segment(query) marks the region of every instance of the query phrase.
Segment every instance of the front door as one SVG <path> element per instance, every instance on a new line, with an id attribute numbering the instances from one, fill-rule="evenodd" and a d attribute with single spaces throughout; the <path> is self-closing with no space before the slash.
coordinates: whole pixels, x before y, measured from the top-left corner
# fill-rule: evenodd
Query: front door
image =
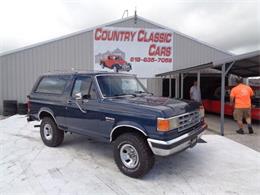
<path id="1" fill-rule="evenodd" d="M 66 124 L 68 128 L 68 131 L 72 132 L 76 132 L 82 134 L 100 138 L 101 137 L 99 129 L 99 123 L 101 119 L 99 113 L 96 109 L 99 103 L 96 92 L 95 87 L 93 83 L 93 78 L 89 76 L 80 76 L 75 79 L 73 89 L 67 102 Z M 80 100 L 76 100 L 76 94 L 80 92 L 83 96 L 87 94 L 87 99 Z"/>

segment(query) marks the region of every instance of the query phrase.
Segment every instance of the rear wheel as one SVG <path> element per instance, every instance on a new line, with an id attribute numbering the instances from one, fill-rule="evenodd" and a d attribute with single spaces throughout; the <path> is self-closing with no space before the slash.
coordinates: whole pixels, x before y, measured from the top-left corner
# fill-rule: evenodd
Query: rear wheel
<path id="1" fill-rule="evenodd" d="M 42 120 L 40 128 L 40 132 L 42 140 L 44 144 L 50 147 L 55 147 L 59 145 L 63 142 L 64 138 L 64 131 L 63 131 L 59 129 L 58 128 L 56 124 L 53 120 L 52 118 L 48 117 L 44 117 Z"/>
<path id="2" fill-rule="evenodd" d="M 154 156 L 147 143 L 145 139 L 139 135 L 134 133 L 126 133 L 121 135 L 115 140 L 114 145 L 114 155 L 115 161 L 117 165 L 121 172 L 128 176 L 135 178 L 138 178 L 144 176 L 153 167 L 154 163 Z"/>
<path id="3" fill-rule="evenodd" d="M 113 67 L 113 71 L 116 72 L 118 72 L 118 65 L 114 65 Z"/>

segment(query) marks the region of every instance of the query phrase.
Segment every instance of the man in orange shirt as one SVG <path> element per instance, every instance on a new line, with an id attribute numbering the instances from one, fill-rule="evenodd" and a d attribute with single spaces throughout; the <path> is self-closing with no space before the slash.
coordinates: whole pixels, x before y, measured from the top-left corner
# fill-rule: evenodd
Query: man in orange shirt
<path id="1" fill-rule="evenodd" d="M 253 129 L 251 123 L 251 98 L 254 94 L 252 89 L 248 86 L 244 84 L 243 85 L 243 80 L 242 78 L 238 78 L 237 81 L 237 86 L 231 89 L 230 99 L 232 104 L 235 103 L 233 116 L 235 120 L 236 120 L 239 127 L 239 130 L 235 131 L 240 134 L 244 134 L 243 127 L 243 117 L 246 120 L 249 132 L 249 134 L 253 134 Z"/>

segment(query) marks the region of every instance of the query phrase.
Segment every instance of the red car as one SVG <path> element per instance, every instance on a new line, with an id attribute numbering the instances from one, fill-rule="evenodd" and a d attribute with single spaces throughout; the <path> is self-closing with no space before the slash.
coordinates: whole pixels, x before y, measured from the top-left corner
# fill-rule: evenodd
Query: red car
<path id="1" fill-rule="evenodd" d="M 218 99 L 212 100 L 214 99 L 206 99 L 202 100 L 205 111 L 216 113 L 220 113 L 221 102 L 220 99 L 220 88 L 217 88 L 214 95 Z M 255 95 L 252 100 L 252 107 L 251 116 L 253 120 L 255 120 L 260 121 L 260 87 L 257 87 L 251 86 L 254 91 Z M 230 88 L 226 88 L 226 95 L 225 99 L 226 101 L 224 107 L 225 116 L 226 115 L 232 116 L 233 114 L 234 107 L 229 102 L 229 94 L 232 87 Z"/>
<path id="2" fill-rule="evenodd" d="M 121 56 L 115 55 L 110 55 L 108 56 L 106 57 L 108 58 L 102 59 L 100 62 L 100 64 L 104 70 L 105 66 L 106 67 L 110 69 L 112 69 L 115 71 L 113 72 L 118 72 L 119 70 L 121 71 L 125 71 L 129 72 L 132 68 L 130 63 L 126 63 L 128 62 L 124 60 Z"/>

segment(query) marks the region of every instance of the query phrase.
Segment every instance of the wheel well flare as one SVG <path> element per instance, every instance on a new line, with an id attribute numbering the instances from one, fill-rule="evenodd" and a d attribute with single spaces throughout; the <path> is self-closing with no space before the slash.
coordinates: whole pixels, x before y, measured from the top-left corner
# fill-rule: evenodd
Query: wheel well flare
<path id="1" fill-rule="evenodd" d="M 40 120 L 44 118 L 45 117 L 49 117 L 53 119 L 55 121 L 54 117 L 53 116 L 53 115 L 46 111 L 41 111 L 39 115 L 39 118 Z"/>
<path id="2" fill-rule="evenodd" d="M 140 135 L 144 138 L 147 138 L 147 135 L 141 130 L 133 127 L 125 126 L 121 126 L 116 128 L 112 131 L 110 138 L 110 141 L 113 142 L 116 138 L 125 133 L 134 133 Z"/>

